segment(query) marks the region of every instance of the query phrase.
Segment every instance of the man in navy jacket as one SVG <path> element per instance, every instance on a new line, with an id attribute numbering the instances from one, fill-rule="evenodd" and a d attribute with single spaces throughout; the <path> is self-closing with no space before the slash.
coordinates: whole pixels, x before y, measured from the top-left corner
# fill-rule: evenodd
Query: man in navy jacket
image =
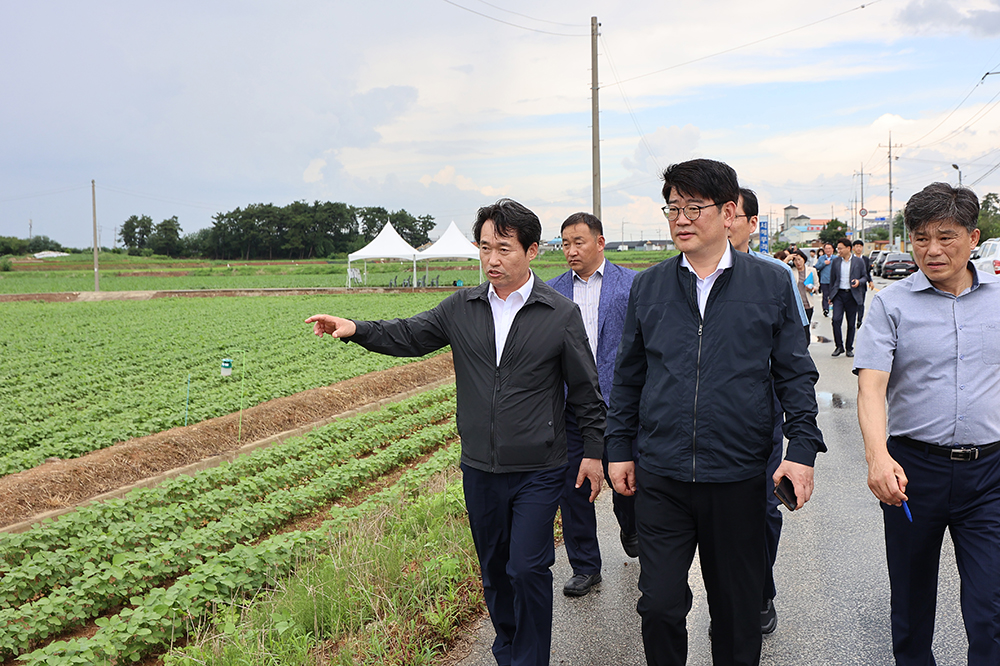
<path id="1" fill-rule="evenodd" d="M 610 395 L 616 353 L 620 342 L 630 287 L 636 272 L 608 262 L 604 253 L 605 241 L 601 220 L 590 214 L 581 212 L 570 215 L 561 226 L 562 248 L 571 269 L 548 282 L 556 291 L 575 302 L 581 309 L 591 349 L 595 355 L 602 397 L 607 401 Z M 566 409 L 566 427 L 570 464 L 560 503 L 563 533 L 567 553 L 574 575 L 564 585 L 563 592 L 569 596 L 584 596 L 596 584 L 600 582 L 602 561 L 598 542 L 596 514 L 593 503 L 589 499 L 590 489 L 588 483 L 576 488 L 576 473 L 572 471 L 583 456 L 583 444 L 572 410 Z M 635 527 L 634 497 L 613 493 L 613 508 L 620 527 L 620 537 L 625 553 L 631 557 L 638 557 L 638 538 Z"/>
<path id="2" fill-rule="evenodd" d="M 761 492 L 772 444 L 773 405 L 771 383 L 785 411 L 784 433 L 789 441 L 785 458 L 771 478 L 776 485 L 785 476 L 793 483 L 798 509 L 812 496 L 815 453 L 826 449 L 816 422 L 815 380 L 819 377 L 808 351 L 786 269 L 733 250 L 727 233 L 735 217 L 739 188 L 735 171 L 721 162 L 700 159 L 670 166 L 664 173 L 664 208 L 676 246 L 682 253 L 640 273 L 633 282 L 613 381 L 606 438 L 610 477 L 617 492 L 635 495 L 641 569 L 638 604 L 647 663 L 653 666 L 686 664 L 687 654 L 686 616 L 693 602 L 687 574 L 697 547 L 713 624 L 712 651 L 714 664 L 758 665 L 762 640 L 759 614 L 764 577 L 765 500 Z M 639 463 L 632 462 L 631 443 L 638 435 Z"/>
<path id="3" fill-rule="evenodd" d="M 842 322 L 846 312 L 847 318 L 846 356 L 854 357 L 853 349 L 859 306 L 863 306 L 865 299 L 868 279 L 864 261 L 859 257 L 852 254 L 851 241 L 845 237 L 837 240 L 837 255 L 830 267 L 830 300 L 833 312 L 832 319 L 835 347 L 832 356 L 837 357 L 845 352 L 842 327 Z M 850 267 L 846 272 L 844 267 Z"/>

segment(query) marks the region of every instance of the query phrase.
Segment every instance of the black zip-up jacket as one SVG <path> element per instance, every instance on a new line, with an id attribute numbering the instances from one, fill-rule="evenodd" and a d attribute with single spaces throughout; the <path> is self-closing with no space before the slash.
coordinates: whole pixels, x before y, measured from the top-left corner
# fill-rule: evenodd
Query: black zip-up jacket
<path id="1" fill-rule="evenodd" d="M 497 366 L 493 315 L 487 296 L 488 283 L 452 294 L 433 309 L 406 319 L 383 321 L 356 321 L 357 333 L 347 340 L 375 352 L 399 356 L 420 356 L 450 344 L 453 350 L 457 395 L 457 424 L 462 443 L 462 463 L 486 472 L 525 472 L 555 468 L 568 463 L 564 412 L 567 401 L 572 406 L 584 440 L 584 457 L 600 459 L 603 453 L 606 406 L 600 394 L 595 363 L 578 306 L 535 277 L 531 293 L 514 318 L 500 361 Z"/>
<path id="2" fill-rule="evenodd" d="M 786 272 L 781 266 L 730 249 L 734 263 L 713 283 L 703 319 L 698 308 L 695 275 L 682 265 L 679 254 L 639 274 L 633 283 L 617 358 L 608 417 L 607 449 L 610 462 L 632 461 L 632 439 L 638 436 L 639 464 L 649 472 L 682 482 L 736 482 L 764 473 L 772 446 L 773 404 L 771 382 L 785 412 L 784 433 L 789 440 L 785 459 L 812 466 L 817 453 L 827 450 L 816 422 L 817 407 L 814 386 L 819 375 L 810 356 Z"/>

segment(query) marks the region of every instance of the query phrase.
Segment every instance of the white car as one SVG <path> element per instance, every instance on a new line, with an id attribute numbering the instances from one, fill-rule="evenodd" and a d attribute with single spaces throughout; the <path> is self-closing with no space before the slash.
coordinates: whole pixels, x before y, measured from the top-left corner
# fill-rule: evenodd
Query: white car
<path id="1" fill-rule="evenodd" d="M 981 244 L 976 250 L 972 263 L 977 269 L 988 273 L 1000 275 L 1000 238 L 991 238 Z"/>

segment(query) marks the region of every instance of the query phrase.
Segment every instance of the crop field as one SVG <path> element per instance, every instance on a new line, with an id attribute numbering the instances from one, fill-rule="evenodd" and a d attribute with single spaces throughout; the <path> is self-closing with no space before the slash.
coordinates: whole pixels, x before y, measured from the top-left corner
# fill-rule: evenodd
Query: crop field
<path id="1" fill-rule="evenodd" d="M 315 336 L 303 319 L 318 312 L 368 319 L 403 317 L 434 306 L 446 293 L 380 295 L 359 294 L 312 297 L 184 299 L 79 303 L 3 303 L 0 311 L 0 476 L 30 468 L 50 457 L 70 458 L 129 439 L 231 413 L 256 404 L 414 360 L 371 354 L 354 345 Z M 232 376 L 222 377 L 219 370 L 224 357 L 234 360 Z"/>
<path id="2" fill-rule="evenodd" d="M 463 523 L 464 506 L 454 474 L 459 452 L 454 420 L 454 387 L 450 385 L 351 419 L 346 419 L 195 475 L 176 477 L 154 488 L 136 490 L 121 499 L 92 504 L 21 534 L 0 534 L 0 659 L 18 658 L 22 664 L 122 664 L 170 651 L 168 663 L 216 663 L 205 660 L 249 643 L 249 651 L 229 663 L 308 663 L 263 659 L 273 649 L 305 655 L 319 646 L 341 646 L 337 663 L 419 663 L 418 655 L 434 655 L 454 629 L 481 606 L 480 596 L 470 589 L 476 572 L 472 548 Z M 381 556 L 395 572 L 385 600 L 367 583 L 374 562 L 357 562 L 342 569 L 352 539 L 389 546 Z M 271 605 L 266 622 L 255 626 L 252 611 L 241 612 L 246 597 L 266 598 Z M 406 616 L 389 613 L 384 601 L 406 597 Z M 295 569 L 301 570 L 290 583 L 278 583 Z M 188 633 L 202 636 L 183 649 Z M 314 591 L 294 598 L 294 589 Z M 379 530 L 378 538 L 357 529 Z M 309 516 L 306 527 L 294 521 Z"/>

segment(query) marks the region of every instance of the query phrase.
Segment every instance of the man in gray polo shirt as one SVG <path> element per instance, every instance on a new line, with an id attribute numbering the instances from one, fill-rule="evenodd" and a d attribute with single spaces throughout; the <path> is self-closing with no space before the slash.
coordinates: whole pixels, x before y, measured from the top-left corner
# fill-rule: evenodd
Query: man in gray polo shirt
<path id="1" fill-rule="evenodd" d="M 962 585 L 961 605 L 969 643 L 969 665 L 1000 665 L 1000 434 L 1000 277 L 977 271 L 968 259 L 980 236 L 977 226 L 979 203 L 973 191 L 936 182 L 910 198 L 903 215 L 920 271 L 876 294 L 859 337 L 854 367 L 859 382 L 858 411 L 869 470 L 868 485 L 882 504 L 891 595 L 892 646 L 898 666 L 934 665 L 931 652 L 941 543 L 945 527 L 950 530 Z"/>

